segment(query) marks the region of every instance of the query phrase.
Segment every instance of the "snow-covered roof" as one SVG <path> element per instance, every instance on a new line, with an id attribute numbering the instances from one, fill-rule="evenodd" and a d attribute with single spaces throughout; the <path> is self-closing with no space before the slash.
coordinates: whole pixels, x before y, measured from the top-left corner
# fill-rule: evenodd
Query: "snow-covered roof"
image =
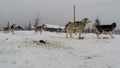
<path id="1" fill-rule="evenodd" d="M 49 28 L 65 28 L 63 27 L 58 25 L 46 24 L 45 25 Z"/>

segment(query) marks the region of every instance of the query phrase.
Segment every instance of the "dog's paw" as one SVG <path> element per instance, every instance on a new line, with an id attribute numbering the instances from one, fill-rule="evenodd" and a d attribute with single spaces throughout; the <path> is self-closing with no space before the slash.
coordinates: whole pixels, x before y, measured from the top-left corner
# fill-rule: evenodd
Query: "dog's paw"
<path id="1" fill-rule="evenodd" d="M 80 37 L 77 39 L 84 39 L 84 37 Z"/>
<path id="2" fill-rule="evenodd" d="M 103 39 L 110 39 L 107 37 L 103 37 Z"/>

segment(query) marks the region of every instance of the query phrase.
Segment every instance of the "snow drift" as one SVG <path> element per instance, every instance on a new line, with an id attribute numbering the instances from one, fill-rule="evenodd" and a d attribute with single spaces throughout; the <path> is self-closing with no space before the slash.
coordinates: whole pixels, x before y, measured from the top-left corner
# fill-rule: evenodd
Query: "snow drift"
<path id="1" fill-rule="evenodd" d="M 120 36 L 118 35 L 114 35 L 115 38 L 113 40 L 112 38 L 106 39 L 97 39 L 96 35 L 91 33 L 89 34 L 83 34 L 81 35 L 85 37 L 85 39 L 79 40 L 75 34 L 74 37 L 75 38 L 65 38 L 65 34 L 64 33 L 58 34 L 49 32 L 45 32 L 41 35 L 36 35 L 35 36 L 34 31 L 17 31 L 15 35 L 9 34 L 5 34 L 1 32 L 0 33 L 0 68 L 119 68 L 120 66 L 120 45 L 119 39 L 120 41 Z M 39 41 L 41 39 L 45 40 L 50 44 L 40 44 Z M 106 37 L 111 37 L 108 35 L 101 35 L 101 37 L 108 36 Z"/>

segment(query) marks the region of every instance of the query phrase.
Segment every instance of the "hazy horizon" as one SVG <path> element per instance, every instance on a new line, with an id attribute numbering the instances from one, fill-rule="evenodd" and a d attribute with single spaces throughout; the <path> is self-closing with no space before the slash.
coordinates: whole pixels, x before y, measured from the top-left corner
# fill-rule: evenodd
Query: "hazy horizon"
<path id="1" fill-rule="evenodd" d="M 41 20 L 39 23 L 39 25 L 44 24 L 42 23 L 49 24 L 53 24 L 63 26 L 69 21 L 73 21 L 73 6 L 75 3 L 76 9 L 76 20 L 79 21 L 83 18 L 86 17 L 87 17 L 93 22 L 88 25 L 92 25 L 97 16 L 98 16 L 101 21 L 101 24 L 110 24 L 114 22 L 118 23 L 117 24 L 117 29 L 120 29 L 120 6 L 120 0 L 89 0 L 91 1 L 85 0 L 0 0 L 0 28 L 5 27 L 8 21 L 10 22 L 10 25 L 14 24 L 18 25 L 23 26 L 23 27 L 28 26 L 29 22 L 30 21 L 32 25 L 34 24 L 34 20 L 36 17 L 38 13 Z"/>

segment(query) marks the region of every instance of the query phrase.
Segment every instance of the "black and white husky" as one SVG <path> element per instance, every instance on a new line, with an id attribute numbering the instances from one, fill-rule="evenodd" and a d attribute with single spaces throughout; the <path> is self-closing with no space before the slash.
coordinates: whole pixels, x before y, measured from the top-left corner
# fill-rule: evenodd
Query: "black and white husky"
<path id="1" fill-rule="evenodd" d="M 110 34 L 113 39 L 113 32 L 116 26 L 116 23 L 115 22 L 109 25 L 97 25 L 97 23 L 95 23 L 94 22 L 93 27 L 95 30 L 98 38 L 100 39 L 99 35 L 103 33 L 106 34 Z"/>

